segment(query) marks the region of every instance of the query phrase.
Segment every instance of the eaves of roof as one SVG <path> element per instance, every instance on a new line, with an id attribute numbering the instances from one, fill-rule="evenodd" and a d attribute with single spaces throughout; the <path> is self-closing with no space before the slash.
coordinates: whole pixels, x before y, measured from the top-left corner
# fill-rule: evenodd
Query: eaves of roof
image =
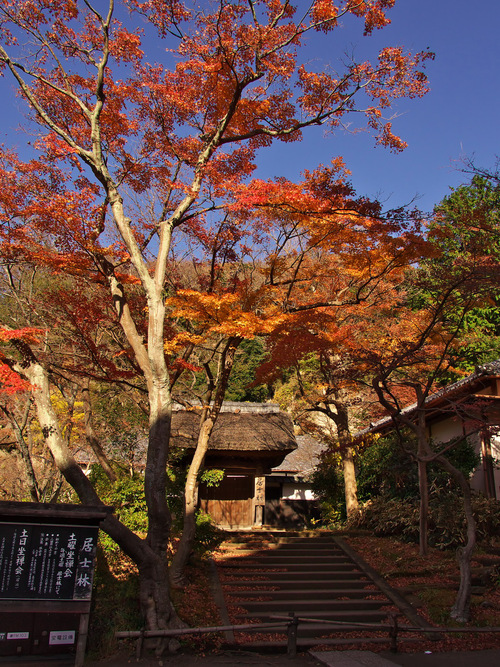
<path id="1" fill-rule="evenodd" d="M 487 413 L 491 419 L 500 421 L 500 397 L 474 393 L 464 390 L 471 390 L 491 380 L 500 379 L 500 360 L 476 367 L 475 372 L 465 378 L 443 388 L 428 397 L 424 402 L 423 407 L 426 412 L 426 419 L 429 420 L 434 416 L 441 414 L 446 403 L 452 400 L 457 404 L 464 406 L 472 400 L 488 403 Z M 389 416 L 381 419 L 355 434 L 354 439 L 358 440 L 369 434 L 388 432 L 394 424 L 393 418 Z M 418 403 L 415 402 L 402 410 L 400 414 L 405 417 L 411 417 L 418 410 Z"/>

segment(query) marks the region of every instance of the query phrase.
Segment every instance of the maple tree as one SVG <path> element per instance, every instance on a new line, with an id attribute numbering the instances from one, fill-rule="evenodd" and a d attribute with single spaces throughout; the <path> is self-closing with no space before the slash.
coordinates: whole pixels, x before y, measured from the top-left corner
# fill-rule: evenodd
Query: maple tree
<path id="1" fill-rule="evenodd" d="M 356 446 L 352 439 L 352 430 L 356 428 L 355 413 L 360 413 L 361 394 L 358 381 L 366 371 L 357 358 L 363 355 L 363 331 L 374 328 L 380 312 L 393 308 L 398 299 L 397 291 L 410 264 L 425 255 L 428 246 L 420 229 L 420 215 L 418 211 L 390 211 L 383 214 L 379 206 L 365 200 L 359 210 L 365 210 L 365 216 L 356 216 L 354 205 L 339 228 L 339 213 L 331 218 L 332 228 L 324 224 L 319 237 L 314 235 L 311 240 L 316 252 L 314 261 L 304 255 L 301 260 L 304 264 L 294 277 L 296 282 L 293 291 L 288 283 L 293 304 L 286 322 L 272 333 L 268 345 L 270 357 L 259 369 L 258 379 L 275 379 L 286 369 L 293 369 L 294 377 L 275 395 L 282 404 L 292 407 L 294 418 L 306 432 L 314 431 L 340 458 L 343 468 L 347 516 L 352 516 L 358 508 L 355 467 Z M 392 226 L 395 235 L 383 233 Z"/>
<path id="2" fill-rule="evenodd" d="M 24 262 L 18 265 L 15 260 L 4 258 L 0 279 L 0 318 L 4 325 L 12 328 L 23 326 L 43 326 L 45 332 L 38 345 L 30 345 L 40 359 L 50 364 L 53 399 L 64 436 L 73 450 L 78 445 L 87 444 L 111 481 L 116 480 L 116 476 L 94 427 L 93 402 L 94 387 L 108 386 L 108 410 L 110 406 L 110 386 L 117 392 L 126 390 L 131 397 L 142 388 L 137 380 L 137 371 L 129 361 L 111 308 L 102 304 L 104 293 L 100 285 L 79 283 L 78 289 L 70 276 L 58 276 Z"/>
<path id="3" fill-rule="evenodd" d="M 138 564 L 141 586 L 141 602 L 148 628 L 163 627 L 177 621 L 169 599 L 166 557 L 170 523 L 165 490 L 171 415 L 171 380 L 164 340 L 172 337 L 166 324 L 165 288 L 175 241 L 178 252 L 191 247 L 194 254 L 226 227 L 220 221 L 239 212 L 230 231 L 238 245 L 238 232 L 247 211 L 252 241 L 271 232 L 262 205 L 274 206 L 285 190 L 283 182 L 248 184 L 255 167 L 256 153 L 276 140 L 299 141 L 305 129 L 318 124 L 338 128 L 353 114 L 363 114 L 378 143 L 398 151 L 405 146 L 383 114 L 397 97 L 418 97 L 427 91 L 423 66 L 430 53 L 411 55 L 398 46 L 383 49 L 375 62 L 350 62 L 339 75 L 315 70 L 302 62 L 304 38 L 310 33 L 331 33 L 345 16 L 361 20 L 366 34 L 389 23 L 386 14 L 395 0 L 346 1 L 337 7 L 325 0 L 316 0 L 300 12 L 286 1 L 225 2 L 215 6 L 166 0 L 130 0 L 128 6 L 111 1 L 104 12 L 86 2 L 1 1 L 0 10 L 0 71 L 13 79 L 39 135 L 31 146 L 38 156 L 26 162 L 4 149 L 1 168 L 2 256 L 10 261 L 28 261 L 105 287 L 127 344 L 126 351 L 145 380 L 149 406 L 149 437 L 144 481 L 148 515 L 148 534 L 143 540 L 110 516 L 102 526 Z M 84 503 L 100 501 L 62 439 L 57 419 L 50 404 L 49 363 L 28 346 L 19 373 L 33 385 L 39 420 L 57 465 Z M 310 217 L 308 233 L 315 244 L 328 235 L 326 228 L 346 225 L 346 235 L 356 236 L 357 215 L 344 216 L 336 224 L 334 211 L 346 209 L 342 187 L 329 197 L 333 179 L 320 171 L 310 179 L 316 197 L 323 190 L 323 207 Z M 139 20 L 144 20 L 147 39 L 155 28 L 158 42 L 170 50 L 162 63 L 150 63 L 144 51 Z M 281 257 L 268 265 L 268 283 L 286 296 L 281 311 L 290 310 L 290 275 L 279 285 L 274 284 Z M 287 200 L 300 208 L 305 218 L 311 194 L 300 187 L 288 187 Z M 225 333 L 252 325 L 253 318 L 241 307 Z M 303 261 L 295 238 L 295 271 Z M 378 234 L 388 236 L 396 229 L 379 224 Z M 214 297 L 198 295 L 202 309 Z M 362 271 L 354 258 L 352 271 Z M 228 297 L 219 297 L 220 307 Z"/>
<path id="4" fill-rule="evenodd" d="M 351 517 L 359 508 L 357 489 L 355 458 L 358 452 L 352 439 L 353 423 L 353 405 L 359 406 L 360 398 L 356 385 L 352 381 L 348 352 L 337 343 L 333 345 L 334 353 L 329 345 L 312 357 L 300 357 L 296 362 L 294 367 L 295 377 L 276 391 L 276 400 L 292 409 L 295 420 L 304 432 L 313 434 L 327 446 L 320 459 L 329 469 L 334 461 L 342 470 L 346 516 Z M 291 387 L 295 388 L 293 400 L 288 400 Z M 278 359 L 275 353 L 272 360 Z"/>
<path id="5" fill-rule="evenodd" d="M 451 398 L 445 407 L 451 415 L 459 414 L 465 429 L 463 437 L 444 443 L 432 443 L 428 427 L 428 411 L 433 407 L 430 398 L 438 389 L 443 376 L 453 369 L 452 362 L 460 345 L 464 319 L 477 302 L 486 287 L 469 268 L 457 272 L 451 271 L 429 278 L 425 269 L 420 269 L 412 275 L 413 286 L 408 283 L 406 297 L 401 292 L 399 307 L 380 314 L 376 327 L 363 333 L 363 352 L 359 354 L 359 361 L 365 366 L 365 379 L 392 423 L 392 427 L 401 447 L 417 463 L 420 500 L 420 553 L 426 556 L 428 547 L 428 464 L 434 462 L 447 472 L 462 491 L 467 527 L 465 545 L 456 552 L 461 574 L 459 590 L 451 612 L 452 617 L 463 621 L 468 619 L 471 590 L 470 562 L 476 541 L 476 525 L 472 510 L 470 483 L 463 473 L 446 456 L 447 451 L 486 426 L 479 405 L 466 412 Z M 426 300 L 415 307 L 413 289 L 421 279 L 417 295 L 425 285 Z M 452 327 L 447 316 L 448 311 L 454 313 Z"/>
<path id="6" fill-rule="evenodd" d="M 0 351 L 0 410 L 5 419 L 22 462 L 29 492 L 30 499 L 36 503 L 46 498 L 46 492 L 51 486 L 48 481 L 42 484 L 39 480 L 30 447 L 30 424 L 31 400 L 29 396 L 30 384 L 15 371 L 10 360 Z M 25 340 L 32 341 L 42 334 L 40 330 L 26 328 L 22 329 L 0 329 L 0 343 L 4 344 L 14 340 Z M 54 493 L 50 493 L 48 497 L 53 499 L 57 497 L 60 485 L 57 485 Z"/>
<path id="7" fill-rule="evenodd" d="M 231 272 L 237 279 L 231 291 L 224 289 L 221 295 L 215 292 L 203 293 L 193 290 L 179 290 L 176 296 L 167 299 L 167 305 L 171 307 L 177 316 L 189 323 L 191 332 L 184 330 L 166 344 L 167 351 L 172 352 L 179 343 L 184 352 L 181 367 L 196 370 L 203 368 L 206 375 L 206 384 L 200 403 L 200 424 L 196 448 L 188 468 L 184 491 L 184 522 L 179 544 L 170 566 L 170 579 L 173 585 L 178 586 L 185 584 L 184 569 L 192 550 L 195 537 L 195 515 L 197 507 L 199 477 L 209 445 L 209 440 L 223 402 L 238 348 L 241 342 L 270 331 L 284 316 L 263 298 L 261 284 L 254 290 L 231 266 Z M 199 366 L 194 366 L 192 357 L 195 351 Z M 215 360 L 216 372 L 212 372 L 212 364 Z M 190 339 L 192 344 L 185 348 Z M 193 405 L 192 397 L 188 405 Z M 206 354 L 200 354 L 202 348 Z"/>

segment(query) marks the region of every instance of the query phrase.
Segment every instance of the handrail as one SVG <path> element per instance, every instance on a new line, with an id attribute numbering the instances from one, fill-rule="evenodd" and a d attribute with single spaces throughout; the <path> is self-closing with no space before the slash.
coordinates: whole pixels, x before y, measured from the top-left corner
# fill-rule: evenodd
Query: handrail
<path id="1" fill-rule="evenodd" d="M 388 630 L 392 653 L 397 651 L 398 636 L 402 633 L 418 633 L 425 635 L 432 633 L 442 634 L 449 633 L 493 633 L 500 632 L 500 627 L 435 627 L 431 626 L 423 628 L 398 624 L 398 613 L 388 612 L 389 623 L 383 623 L 373 624 L 321 619 L 297 616 L 292 612 L 287 616 L 271 615 L 275 622 L 190 628 L 182 628 L 163 630 L 117 631 L 114 636 L 118 639 L 138 639 L 136 648 L 137 658 L 141 658 L 144 640 L 148 638 L 154 638 L 183 636 L 197 634 L 205 634 L 229 631 L 259 631 L 267 629 L 287 627 L 287 653 L 289 657 L 295 657 L 297 652 L 297 644 L 298 632 L 300 623 L 311 623 L 338 626 L 340 630 L 346 627 L 369 629 L 375 631 Z"/>
<path id="2" fill-rule="evenodd" d="M 289 623 L 288 616 L 286 621 L 280 621 L 271 623 L 232 625 L 194 628 L 186 628 L 154 630 L 122 631 L 115 632 L 116 639 L 137 638 L 146 638 L 161 637 L 178 636 L 194 634 L 201 634 L 217 632 L 222 632 L 232 630 L 261 629 L 269 629 L 283 626 Z"/>

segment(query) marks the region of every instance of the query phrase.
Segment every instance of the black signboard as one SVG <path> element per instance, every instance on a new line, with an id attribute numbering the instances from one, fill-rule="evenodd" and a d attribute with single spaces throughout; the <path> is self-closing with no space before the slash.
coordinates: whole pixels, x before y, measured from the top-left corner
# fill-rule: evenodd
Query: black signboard
<path id="1" fill-rule="evenodd" d="M 0 599 L 9 600 L 90 600 L 92 591 L 92 583 L 98 532 L 98 526 L 22 523 L 0 522 Z"/>

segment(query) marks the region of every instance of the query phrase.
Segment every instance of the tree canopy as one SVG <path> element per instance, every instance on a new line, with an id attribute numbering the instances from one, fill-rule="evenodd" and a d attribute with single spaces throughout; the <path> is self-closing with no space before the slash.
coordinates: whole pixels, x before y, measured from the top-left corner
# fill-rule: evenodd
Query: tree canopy
<path id="1" fill-rule="evenodd" d="M 306 35 L 324 34 L 329 45 L 343 18 L 357 20 L 365 35 L 385 26 L 394 0 L 345 0 L 338 6 L 326 0 L 314 0 L 302 9 L 280 0 L 209 2 L 166 0 L 130 0 L 97 7 L 86 1 L 2 0 L 0 7 L 0 74 L 12 78 L 26 111 L 26 128 L 35 134 L 18 156 L 12 148 L 2 148 L 0 156 L 0 237 L 3 266 L 12 276 L 26 267 L 39 267 L 64 280 L 68 305 L 59 315 L 79 332 L 74 342 L 91 356 L 93 371 L 135 373 L 147 400 L 149 435 L 144 481 L 148 518 L 147 534 L 143 539 L 109 516 L 103 527 L 138 564 L 141 580 L 141 600 L 148 628 L 177 622 L 169 600 L 166 558 L 170 524 L 166 493 L 173 382 L 188 368 L 195 345 L 216 343 L 221 380 L 213 383 L 213 406 L 207 403 L 200 428 L 199 457 L 191 472 L 193 489 L 239 343 L 316 310 L 356 306 L 370 295 L 390 268 L 401 265 L 418 231 L 401 215 L 384 216 L 381 205 L 354 194 L 341 159 L 333 156 L 295 185 L 278 178 L 267 183 L 254 179 L 257 152 L 271 149 L 273 141 L 301 141 L 309 127 L 321 125 L 334 131 L 359 117 L 378 143 L 396 151 L 405 147 L 386 115 L 395 99 L 421 97 L 428 89 L 423 68 L 431 53 L 408 54 L 402 47 L 384 47 L 373 62 L 343 61 L 334 69 L 309 63 L 304 46 Z M 84 502 L 99 503 L 98 496 L 65 442 L 49 396 L 55 366 L 42 337 L 32 341 L 24 331 L 11 335 L 4 326 L 5 365 L 31 386 L 40 426 L 57 466 Z M 87 335 L 86 327 L 102 323 L 106 331 L 105 346 Z M 31 327 L 47 326 L 34 307 Z M 319 277 L 326 287 L 319 295 L 309 285 Z M 326 259 L 314 255 L 321 248 Z"/>
<path id="2" fill-rule="evenodd" d="M 440 251 L 438 256 L 426 263 L 443 272 L 467 270 L 474 273 L 487 285 L 487 289 L 464 317 L 463 329 L 464 345 L 456 352 L 455 363 L 463 371 L 472 372 L 475 366 L 497 359 L 500 355 L 500 332 L 498 279 L 500 254 L 500 185 L 491 177 L 477 173 L 470 182 L 455 189 L 441 201 L 435 209 L 429 232 L 431 240 Z M 453 313 L 448 313 L 451 327 L 455 319 Z"/>

